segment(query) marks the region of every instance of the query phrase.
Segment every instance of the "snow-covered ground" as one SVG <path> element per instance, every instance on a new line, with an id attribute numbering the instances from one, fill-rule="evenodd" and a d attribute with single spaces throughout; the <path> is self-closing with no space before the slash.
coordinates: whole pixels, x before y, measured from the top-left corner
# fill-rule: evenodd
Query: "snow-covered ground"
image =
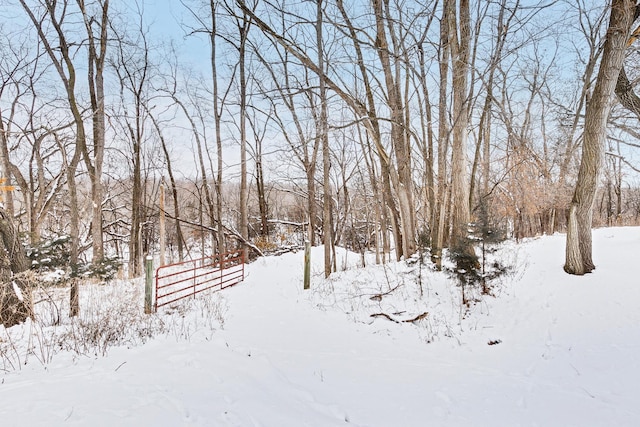
<path id="1" fill-rule="evenodd" d="M 562 272 L 565 236 L 557 235 L 509 245 L 502 252 L 517 269 L 495 286 L 496 297 L 486 297 L 468 311 L 460 308 L 460 290 L 443 274 L 420 268 L 420 263 L 400 263 L 356 269 L 357 255 L 351 260 L 338 250 L 338 267 L 349 267 L 324 281 L 321 271 L 322 248 L 314 248 L 312 290 L 302 290 L 303 253 L 261 259 L 248 266 L 246 282 L 210 297 L 206 302 L 160 313 L 149 327 L 162 331 L 143 345 L 109 348 L 106 356 L 59 351 L 44 367 L 33 355 L 28 363 L 0 372 L 0 426 L 293 426 L 640 426 L 640 296 L 640 227 L 594 230 L 594 256 L 598 270 L 581 278 Z M 4 351 L 21 346 L 6 340 L 41 336 L 24 332 L 33 324 L 1 331 L 0 346 Z M 35 353 L 46 359 L 47 344 L 32 342 Z"/>

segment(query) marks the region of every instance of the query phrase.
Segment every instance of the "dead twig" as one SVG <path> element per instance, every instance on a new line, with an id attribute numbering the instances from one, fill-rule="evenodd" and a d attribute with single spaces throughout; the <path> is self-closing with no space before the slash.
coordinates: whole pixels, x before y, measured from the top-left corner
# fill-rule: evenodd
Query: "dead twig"
<path id="1" fill-rule="evenodd" d="M 385 292 L 376 294 L 370 297 L 370 300 L 377 301 L 381 301 L 383 297 L 390 294 L 400 287 L 401 285 L 402 284 L 398 284 L 398 285 L 391 289 Z"/>
<path id="2" fill-rule="evenodd" d="M 424 312 L 419 314 L 414 317 L 406 319 L 397 319 L 386 313 L 375 313 L 370 315 L 370 317 L 375 318 L 381 317 L 386 319 L 395 323 L 414 323 L 423 319 L 428 316 L 428 312 Z"/>

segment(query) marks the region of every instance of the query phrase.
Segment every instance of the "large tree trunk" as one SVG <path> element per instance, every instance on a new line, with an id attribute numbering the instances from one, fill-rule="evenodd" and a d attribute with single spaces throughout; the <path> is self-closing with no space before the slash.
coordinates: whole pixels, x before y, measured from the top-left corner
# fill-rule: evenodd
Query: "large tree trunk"
<path id="1" fill-rule="evenodd" d="M 400 218 L 400 224 L 402 240 L 396 241 L 396 245 L 402 245 L 402 254 L 408 258 L 416 252 L 415 227 L 415 208 L 413 200 L 413 182 L 411 172 L 411 159 L 409 143 L 406 132 L 403 126 L 404 120 L 404 106 L 398 80 L 400 76 L 394 75 L 390 48 L 386 35 L 382 0 L 374 0 L 372 4 L 376 21 L 376 36 L 375 45 L 381 64 L 387 90 L 387 104 L 389 108 L 391 117 L 391 138 L 392 146 L 395 156 L 397 168 L 390 167 L 392 183 L 396 192 Z M 387 15 L 387 20 L 391 19 Z"/>
<path id="2" fill-rule="evenodd" d="M 456 11 L 456 1 L 445 2 L 446 12 L 450 42 L 452 67 L 453 116 L 452 135 L 452 161 L 451 165 L 452 185 L 452 231 L 450 247 L 457 252 L 470 257 L 475 257 L 473 246 L 467 237 L 470 218 L 469 193 L 467 178 L 467 163 L 466 152 L 469 117 L 468 78 L 471 67 L 469 63 L 470 29 L 470 22 L 469 1 L 461 0 L 459 4 L 459 22 Z"/>
<path id="3" fill-rule="evenodd" d="M 91 149 L 84 143 L 82 153 L 90 177 L 92 204 L 92 219 L 91 226 L 93 263 L 100 263 L 104 257 L 103 224 L 102 206 L 103 190 L 102 177 L 106 139 L 104 80 L 104 70 L 106 58 L 106 51 L 108 43 L 109 0 L 98 1 L 98 8 L 99 18 L 88 11 L 83 0 L 76 0 L 83 16 L 88 38 L 88 70 L 87 74 L 92 116 L 92 123 L 93 143 Z M 99 29 L 98 40 L 94 32 L 93 25 L 98 25 Z"/>
<path id="4" fill-rule="evenodd" d="M 634 16 L 635 0 L 613 0 L 609 25 L 603 49 L 603 54 L 593 94 L 586 110 L 582 157 L 575 190 L 569 209 L 568 228 L 567 234 L 565 271 L 570 274 L 582 275 L 595 269 L 592 257 L 592 240 L 591 231 L 593 207 L 604 151 L 606 135 L 606 127 L 616 85 L 623 63 L 625 50 Z"/>
<path id="5" fill-rule="evenodd" d="M 29 261 L 19 239 L 10 217 L 4 209 L 0 208 L 0 322 L 7 328 L 25 321 L 32 314 L 29 292 L 24 280 L 15 277 L 16 274 L 26 271 L 29 267 Z"/>

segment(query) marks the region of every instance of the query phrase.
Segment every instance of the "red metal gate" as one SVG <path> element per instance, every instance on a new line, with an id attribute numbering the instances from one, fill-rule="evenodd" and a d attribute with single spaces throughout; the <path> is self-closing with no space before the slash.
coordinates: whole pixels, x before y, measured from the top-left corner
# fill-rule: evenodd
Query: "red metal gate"
<path id="1" fill-rule="evenodd" d="M 244 279 L 244 251 L 240 250 L 223 254 L 162 266 L 156 270 L 155 294 L 155 309 L 187 297 L 194 296 L 199 293 L 212 289 L 216 291 L 235 285 Z"/>

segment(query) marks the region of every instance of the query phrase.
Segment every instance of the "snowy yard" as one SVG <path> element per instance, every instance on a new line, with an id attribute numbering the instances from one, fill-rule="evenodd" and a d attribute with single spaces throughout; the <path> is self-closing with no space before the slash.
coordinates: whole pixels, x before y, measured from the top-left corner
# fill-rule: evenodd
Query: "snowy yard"
<path id="1" fill-rule="evenodd" d="M 129 340 L 134 344 L 110 348 L 103 355 L 93 349 L 78 357 L 78 352 L 58 351 L 45 366 L 40 362 L 49 344 L 9 341 L 34 339 L 33 323 L 0 331 L 0 348 L 7 352 L 22 346 L 41 347 L 27 362 L 0 371 L 0 420 L 2 426 L 363 426 L 640 426 L 640 282 L 638 278 L 640 227 L 594 230 L 595 273 L 580 278 L 563 273 L 564 235 L 545 237 L 506 247 L 504 253 L 519 271 L 498 283 L 495 297 L 486 297 L 467 312 L 460 308 L 460 291 L 446 275 L 405 262 L 359 269 L 352 265 L 325 281 L 322 277 L 321 248 L 314 248 L 312 290 L 302 290 L 303 252 L 261 259 L 248 266 L 245 283 L 173 310 L 162 310 L 147 323 L 155 338 Z M 142 289 L 134 289 L 130 311 L 142 322 Z M 100 290 L 91 288 L 101 301 L 113 300 L 115 292 L 100 297 Z M 338 267 L 345 261 L 344 251 L 338 253 Z M 404 322 L 425 313 L 429 313 L 414 322 Z M 360 260 L 351 253 L 353 265 Z"/>

